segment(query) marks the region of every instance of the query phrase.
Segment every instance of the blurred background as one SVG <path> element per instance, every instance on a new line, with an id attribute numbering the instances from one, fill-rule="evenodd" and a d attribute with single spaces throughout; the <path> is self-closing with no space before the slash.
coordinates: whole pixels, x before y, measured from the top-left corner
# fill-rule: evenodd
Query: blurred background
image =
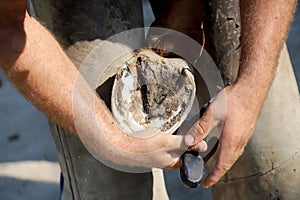
<path id="1" fill-rule="evenodd" d="M 40 199 L 49 200 L 58 199 L 59 195 L 59 178 L 60 170 L 57 160 L 55 147 L 50 134 L 46 118 L 20 95 L 16 89 L 12 86 L 0 70 L 0 199 L 7 200 Z M 299 87 L 300 79 L 300 11 L 298 9 L 288 37 L 287 43 L 295 73 Z M 203 192 L 201 189 L 189 191 L 183 187 L 179 180 L 179 176 L 178 171 L 168 171 L 167 187 L 171 191 L 177 191 L 170 193 L 170 199 L 179 200 L 188 198 L 185 193 L 191 194 L 189 200 L 198 199 Z M 149 18 L 145 18 L 146 24 L 150 23 L 153 17 L 150 14 Z M 145 11 L 150 13 L 149 6 L 145 4 Z M 208 192 L 207 198 L 211 198 Z"/>

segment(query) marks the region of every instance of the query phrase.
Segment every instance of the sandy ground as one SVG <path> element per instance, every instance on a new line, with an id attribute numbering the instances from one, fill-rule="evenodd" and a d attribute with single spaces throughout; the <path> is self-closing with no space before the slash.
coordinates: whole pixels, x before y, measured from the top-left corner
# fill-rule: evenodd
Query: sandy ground
<path id="1" fill-rule="evenodd" d="M 21 96 L 16 90 L 8 81 L 4 75 L 0 72 L 0 144 L 1 148 L 0 155 L 0 199 L 7 200 L 23 200 L 40 199 L 49 200 L 58 199 L 59 191 L 59 176 L 60 170 L 57 161 L 55 147 L 49 132 L 46 118 Z M 192 190 L 184 188 L 180 182 L 178 171 L 168 171 L 166 180 L 169 193 L 170 199 L 174 200 L 191 199 L 211 199 L 210 191 L 205 191 L 205 198 L 202 198 L 202 189 Z M 298 11 L 287 42 L 295 72 L 299 86 L 300 76 L 300 58 L 299 54 L 300 48 L 300 12 Z"/>

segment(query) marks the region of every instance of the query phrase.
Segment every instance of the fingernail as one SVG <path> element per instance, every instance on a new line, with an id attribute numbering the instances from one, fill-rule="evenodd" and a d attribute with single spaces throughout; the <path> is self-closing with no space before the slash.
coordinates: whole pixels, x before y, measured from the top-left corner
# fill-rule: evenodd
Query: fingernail
<path id="1" fill-rule="evenodd" d="M 186 135 L 185 137 L 185 141 L 186 145 L 190 146 L 191 145 L 192 145 L 194 141 L 194 137 L 191 135 Z"/>
<path id="2" fill-rule="evenodd" d="M 210 187 L 210 185 L 206 182 L 208 181 L 204 181 L 203 186 L 203 188 L 207 188 L 206 189 Z"/>

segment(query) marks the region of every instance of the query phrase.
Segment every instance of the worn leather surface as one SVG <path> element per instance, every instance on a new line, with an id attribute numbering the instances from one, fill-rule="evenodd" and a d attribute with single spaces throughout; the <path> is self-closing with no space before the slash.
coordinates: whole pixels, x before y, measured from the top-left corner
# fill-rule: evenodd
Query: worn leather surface
<path id="1" fill-rule="evenodd" d="M 205 18 L 204 23 L 206 34 L 206 38 L 209 48 L 210 55 L 211 55 L 222 75 L 224 83 L 224 85 L 229 85 L 236 79 L 238 71 L 239 66 L 240 48 L 240 19 L 239 4 L 239 0 L 209 0 L 205 2 Z"/>

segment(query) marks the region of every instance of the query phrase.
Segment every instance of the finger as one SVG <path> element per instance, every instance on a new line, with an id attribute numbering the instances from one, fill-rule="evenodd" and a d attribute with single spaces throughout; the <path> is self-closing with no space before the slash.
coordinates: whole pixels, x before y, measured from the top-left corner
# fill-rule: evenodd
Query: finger
<path id="1" fill-rule="evenodd" d="M 181 160 L 179 159 L 177 160 L 173 163 L 163 168 L 163 169 L 168 170 L 172 170 L 179 169 L 181 165 Z"/>
<path id="2" fill-rule="evenodd" d="M 200 152 L 203 152 L 207 151 L 208 147 L 207 143 L 203 140 L 202 141 L 198 143 L 194 146 L 189 149 Z"/>
<path id="3" fill-rule="evenodd" d="M 210 187 L 219 181 L 224 175 L 233 165 L 242 153 L 242 151 L 237 151 L 230 149 L 220 147 L 220 152 L 218 156 L 217 161 L 214 168 L 211 173 L 205 180 L 203 184 L 203 187 L 207 188 Z"/>
<path id="4" fill-rule="evenodd" d="M 210 177 L 206 178 L 203 184 L 203 187 L 206 188 L 213 186 L 214 184 L 218 182 L 221 178 L 232 166 L 232 164 L 230 163 L 218 162 L 220 163 L 217 163 L 212 172 L 209 176 Z"/>
<path id="5" fill-rule="evenodd" d="M 179 128 L 176 133 L 176 135 L 186 135 L 193 125 L 198 122 L 200 118 L 200 114 L 199 113 L 195 115 L 189 120 L 185 120 Z"/>
<path id="6" fill-rule="evenodd" d="M 168 136 L 174 138 L 167 144 L 165 144 L 165 147 L 164 151 L 167 152 L 168 152 L 169 158 L 164 160 L 165 164 L 168 159 L 169 161 L 165 166 L 160 168 L 171 170 L 180 168 L 181 164 L 181 159 L 180 159 L 184 152 L 187 151 L 188 147 L 186 146 L 184 141 L 184 137 L 180 135 L 170 135 Z"/>
<path id="7" fill-rule="evenodd" d="M 217 149 L 218 148 L 219 140 L 217 137 L 212 137 L 207 143 L 208 148 L 203 157 L 203 160 L 206 162 L 213 156 Z"/>
<path id="8" fill-rule="evenodd" d="M 212 121 L 212 112 L 210 108 L 210 106 L 203 115 L 199 120 L 199 121 L 194 124 L 189 130 L 186 135 L 185 138 L 186 145 L 191 146 L 192 146 L 198 143 L 204 139 L 213 127 L 211 127 Z"/>
<path id="9" fill-rule="evenodd" d="M 183 136 L 171 135 L 162 133 L 151 138 L 143 139 L 138 138 L 136 142 L 137 145 L 142 145 L 145 152 L 133 153 L 138 159 L 138 156 L 143 155 L 143 166 L 149 166 L 159 168 L 174 169 L 180 167 L 179 161 L 181 156 L 187 149 L 187 147 L 184 142 Z M 151 146 L 151 148 L 148 147 Z"/>

